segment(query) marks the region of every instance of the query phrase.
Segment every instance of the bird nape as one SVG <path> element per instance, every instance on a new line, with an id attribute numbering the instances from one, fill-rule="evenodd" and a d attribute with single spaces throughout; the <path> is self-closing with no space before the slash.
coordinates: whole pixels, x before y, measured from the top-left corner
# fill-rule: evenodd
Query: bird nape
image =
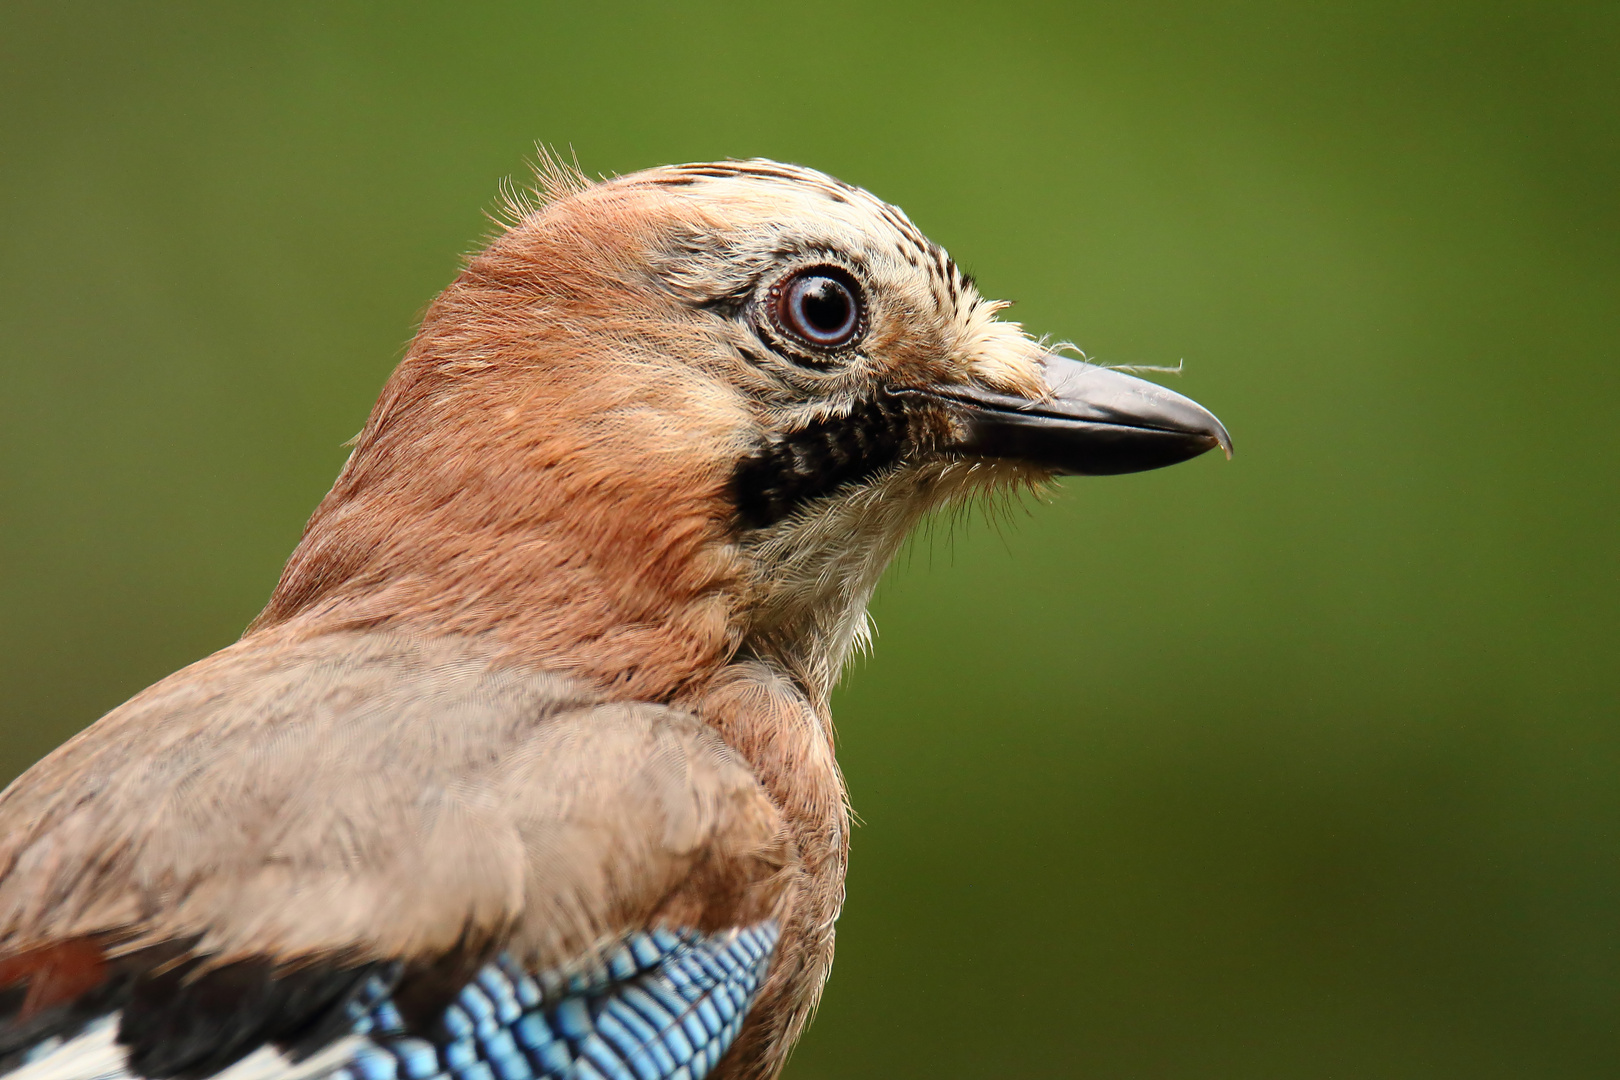
<path id="1" fill-rule="evenodd" d="M 313 1080 L 773 1077 L 811 1014 L 829 969 L 847 859 L 848 807 L 832 744 L 828 699 L 883 568 L 920 517 L 950 501 L 1064 474 L 1119 473 L 1171 464 L 1231 443 L 1218 420 L 1194 402 L 1147 381 L 1052 354 L 1013 323 L 894 206 L 812 170 L 760 160 L 665 167 L 597 183 L 549 162 L 539 191 L 434 302 L 262 611 L 240 640 L 145 690 L 34 766 L 0 795 L 0 1070 L 20 1079 Z"/>

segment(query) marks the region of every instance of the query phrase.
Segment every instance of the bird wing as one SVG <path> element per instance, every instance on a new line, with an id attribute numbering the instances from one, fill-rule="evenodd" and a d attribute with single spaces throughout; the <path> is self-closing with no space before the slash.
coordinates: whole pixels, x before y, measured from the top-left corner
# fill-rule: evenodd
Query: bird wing
<path id="1" fill-rule="evenodd" d="M 262 1080 L 331 1074 L 345 1080 L 526 1080 L 538 1076 L 702 1076 L 729 1044 L 769 968 L 786 905 L 791 849 L 779 814 L 745 763 L 697 718 L 663 706 L 609 703 L 569 678 L 494 664 L 473 642 L 354 632 L 287 644 L 241 643 L 154 686 L 62 747 L 0 795 L 0 1069 L 30 1080 L 125 1076 Z"/>

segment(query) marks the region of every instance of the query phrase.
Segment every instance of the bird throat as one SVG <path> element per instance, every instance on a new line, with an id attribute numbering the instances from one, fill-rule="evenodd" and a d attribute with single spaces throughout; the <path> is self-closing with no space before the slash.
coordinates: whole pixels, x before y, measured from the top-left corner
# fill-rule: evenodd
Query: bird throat
<path id="1" fill-rule="evenodd" d="M 730 485 L 739 523 L 749 529 L 765 528 L 780 522 L 814 500 L 867 479 L 902 460 L 908 449 L 916 446 L 922 425 L 913 402 L 898 396 L 883 394 L 861 402 L 845 414 L 824 418 L 789 434 L 770 437 L 739 463 Z"/>

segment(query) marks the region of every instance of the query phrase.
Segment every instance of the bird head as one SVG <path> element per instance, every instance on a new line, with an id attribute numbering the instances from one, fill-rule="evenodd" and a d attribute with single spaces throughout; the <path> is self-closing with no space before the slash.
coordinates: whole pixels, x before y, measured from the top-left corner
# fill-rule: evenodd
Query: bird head
<path id="1" fill-rule="evenodd" d="M 594 184 L 553 162 L 543 169 L 544 184 L 433 305 L 252 632 L 310 632 L 381 624 L 490 635 L 518 658 L 575 671 L 628 696 L 675 699 L 740 653 L 771 661 L 823 700 L 850 650 L 866 635 L 866 605 L 884 567 L 921 517 L 956 498 L 1060 475 L 1128 472 L 1171 464 L 1231 443 L 1218 420 L 1195 402 L 1149 382 L 1052 353 L 1025 332 L 897 208 L 824 174 L 767 160 L 663 167 Z"/>

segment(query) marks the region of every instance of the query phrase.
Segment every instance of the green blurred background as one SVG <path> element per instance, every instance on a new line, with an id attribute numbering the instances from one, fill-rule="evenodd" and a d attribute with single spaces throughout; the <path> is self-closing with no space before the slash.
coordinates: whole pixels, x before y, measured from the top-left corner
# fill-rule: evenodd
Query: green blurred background
<path id="1" fill-rule="evenodd" d="M 0 780 L 155 678 L 232 640 L 260 605 L 423 308 L 485 232 L 498 185 L 545 139 L 598 173 L 727 156 L 767 155 L 823 168 L 901 205 L 1029 325 L 1112 363 L 1187 364 L 1174 385 L 1217 411 L 1239 452 L 1147 475 L 1075 482 L 1006 523 L 940 523 L 894 567 L 877 601 L 878 652 L 852 670 L 836 702 L 844 763 L 860 816 L 838 964 L 819 1019 L 788 1071 L 792 1079 L 959 1075 L 1051 1077 L 1608 1077 L 1620 1070 L 1620 717 L 1616 670 L 1617 411 L 1620 280 L 1620 5 L 1535 3 L 726 5 L 9 3 L 0 6 Z"/>

